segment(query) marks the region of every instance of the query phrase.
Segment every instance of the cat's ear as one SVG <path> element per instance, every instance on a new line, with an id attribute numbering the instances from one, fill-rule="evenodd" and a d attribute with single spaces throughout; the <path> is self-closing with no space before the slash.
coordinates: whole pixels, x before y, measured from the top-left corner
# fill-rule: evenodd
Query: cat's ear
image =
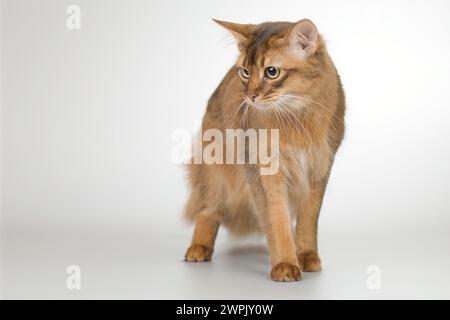
<path id="1" fill-rule="evenodd" d="M 256 26 L 252 24 L 239 24 L 215 19 L 211 19 L 215 22 L 226 29 L 231 32 L 238 42 L 243 42 L 247 40 L 249 36 L 253 34 L 256 30 Z"/>
<path id="2" fill-rule="evenodd" d="M 319 34 L 317 29 L 313 22 L 307 19 L 303 19 L 293 25 L 287 36 L 288 43 L 294 54 L 302 58 L 306 58 L 312 56 L 316 51 L 319 45 Z"/>

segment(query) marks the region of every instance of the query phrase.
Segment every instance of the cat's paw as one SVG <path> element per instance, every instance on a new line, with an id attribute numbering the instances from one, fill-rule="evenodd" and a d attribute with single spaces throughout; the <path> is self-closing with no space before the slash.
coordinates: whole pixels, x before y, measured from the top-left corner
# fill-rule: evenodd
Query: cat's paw
<path id="1" fill-rule="evenodd" d="M 205 246 L 201 245 L 193 244 L 188 249 L 185 255 L 185 261 L 190 262 L 203 262 L 210 261 L 212 256 L 213 250 L 208 248 Z"/>
<path id="2" fill-rule="evenodd" d="M 299 267 L 291 264 L 289 263 L 279 263 L 274 267 L 272 268 L 271 275 L 272 280 L 282 282 L 286 282 L 299 281 L 301 278 L 301 271 Z"/>
<path id="3" fill-rule="evenodd" d="M 300 253 L 298 256 L 299 263 L 302 270 L 302 271 L 307 272 L 317 272 L 321 270 L 321 261 L 319 256 L 316 252 L 312 251 L 310 252 Z"/>

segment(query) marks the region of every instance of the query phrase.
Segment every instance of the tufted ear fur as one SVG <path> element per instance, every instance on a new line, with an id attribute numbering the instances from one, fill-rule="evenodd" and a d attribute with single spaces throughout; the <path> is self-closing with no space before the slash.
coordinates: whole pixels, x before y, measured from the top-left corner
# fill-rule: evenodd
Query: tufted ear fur
<path id="1" fill-rule="evenodd" d="M 319 34 L 317 29 L 315 25 L 311 21 L 307 19 L 303 19 L 293 25 L 291 29 L 288 34 L 288 41 L 293 53 L 297 56 L 301 58 L 306 58 L 312 56 L 316 51 L 318 47 L 319 43 Z"/>
<path id="2" fill-rule="evenodd" d="M 253 34 L 256 30 L 256 26 L 252 24 L 240 24 L 224 21 L 214 19 L 212 20 L 226 29 L 231 32 L 238 42 L 243 42 L 247 40 L 249 36 Z"/>

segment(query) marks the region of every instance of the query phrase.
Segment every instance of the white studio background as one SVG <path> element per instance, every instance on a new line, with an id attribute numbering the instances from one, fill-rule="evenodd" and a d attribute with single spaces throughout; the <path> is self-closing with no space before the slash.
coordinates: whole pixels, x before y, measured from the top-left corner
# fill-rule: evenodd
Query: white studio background
<path id="1" fill-rule="evenodd" d="M 450 174 L 450 58 L 450 4 L 446 1 L 300 1 L 296 0 L 250 1 L 43 0 L 39 1 L 1 0 L 1 181 L 2 291 L 5 298 L 382 298 L 450 298 L 450 276 L 443 271 L 450 267 L 450 198 L 447 193 Z M 298 284 L 280 285 L 268 281 L 268 259 L 251 245 L 229 240 L 225 232 L 220 233 L 215 262 L 211 265 L 187 266 L 180 261 L 189 242 L 191 229 L 181 222 L 181 213 L 188 191 L 183 169 L 171 162 L 172 134 L 177 129 L 194 131 L 204 112 L 207 100 L 237 56 L 233 40 L 226 32 L 212 22 L 211 18 L 247 23 L 282 20 L 295 21 L 307 17 L 314 21 L 327 41 L 329 51 L 341 75 L 347 96 L 346 138 L 336 158 L 320 221 L 320 246 L 325 268 L 320 274 L 308 275 Z M 65 287 L 67 265 L 80 265 L 83 276 L 83 290 L 71 291 Z M 383 275 L 383 288 L 373 292 L 366 287 L 366 267 L 373 264 L 380 267 Z M 78 5 L 81 10 L 81 30 L 69 30 L 66 26 L 68 5 Z M 210 286 L 202 286 L 202 277 L 207 277 Z"/>

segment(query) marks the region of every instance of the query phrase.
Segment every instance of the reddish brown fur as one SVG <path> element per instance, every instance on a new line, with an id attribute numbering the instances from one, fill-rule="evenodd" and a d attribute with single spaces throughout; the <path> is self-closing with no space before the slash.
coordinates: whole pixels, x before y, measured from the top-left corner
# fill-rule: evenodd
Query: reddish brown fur
<path id="1" fill-rule="evenodd" d="M 211 97 L 202 124 L 202 129 L 217 128 L 223 131 L 228 128 L 280 128 L 280 169 L 277 175 L 263 176 L 258 172 L 259 165 L 189 165 L 189 174 L 192 190 L 185 212 L 186 218 L 197 223 L 191 245 L 186 254 L 186 261 L 203 261 L 211 258 L 215 239 L 219 225 L 224 225 L 234 234 L 241 235 L 262 231 L 267 235 L 272 267 L 272 279 L 279 281 L 294 281 L 300 279 L 300 271 L 319 271 L 321 266 L 317 250 L 317 222 L 322 201 L 335 154 L 343 138 L 345 105 L 344 93 L 337 72 L 320 35 L 314 38 L 315 27 L 308 19 L 295 23 L 280 22 L 255 25 L 241 25 L 217 21 L 232 32 L 238 40 L 240 55 L 236 65 L 232 67 Z M 262 100 L 285 93 L 305 97 L 291 102 L 290 109 L 281 120 L 273 110 L 261 110 L 253 106 L 236 109 L 246 96 L 257 95 Z M 277 80 L 264 79 L 261 71 L 269 65 L 281 66 L 282 72 Z M 244 66 L 251 74 L 250 79 L 244 81 L 238 75 L 238 66 Z M 292 46 L 300 45 L 306 56 L 300 57 L 293 53 Z M 289 211 L 296 218 L 297 224 L 292 234 Z M 304 50 L 303 41 L 309 45 Z"/>

